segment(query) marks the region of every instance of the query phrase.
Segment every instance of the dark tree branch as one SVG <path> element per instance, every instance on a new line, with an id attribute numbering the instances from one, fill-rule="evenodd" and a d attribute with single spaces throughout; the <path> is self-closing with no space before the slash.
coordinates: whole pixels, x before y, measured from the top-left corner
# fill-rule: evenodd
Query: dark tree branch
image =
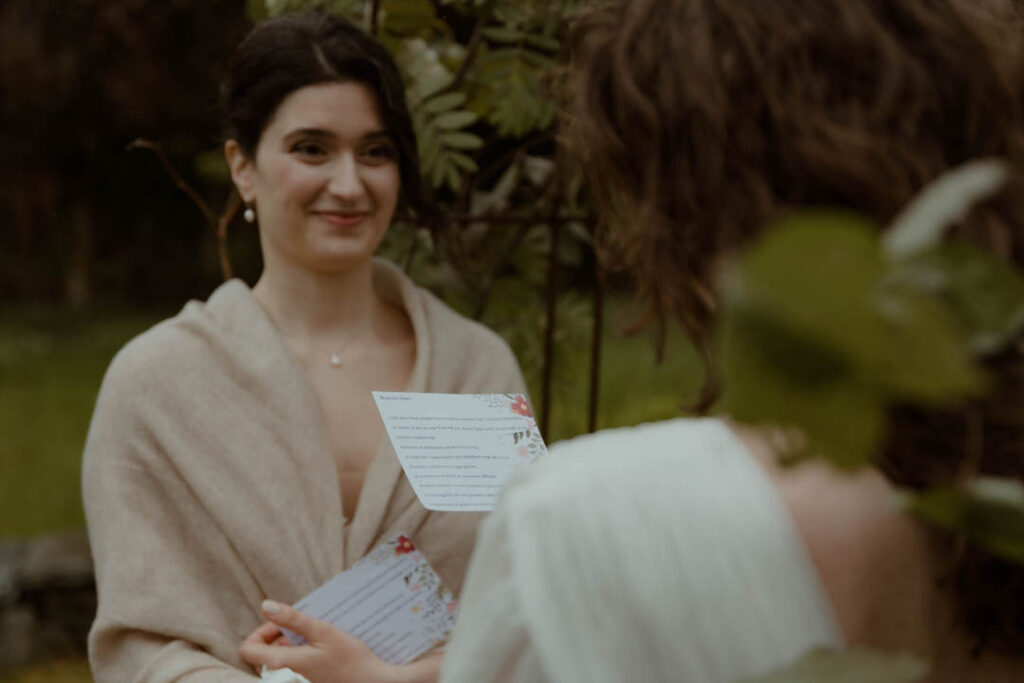
<path id="1" fill-rule="evenodd" d="M 403 264 L 403 273 L 409 274 L 415 257 L 418 250 L 419 242 L 417 229 L 412 229 L 412 240 L 409 248 L 407 251 Z"/>
<path id="2" fill-rule="evenodd" d="M 588 410 L 588 432 L 596 432 L 597 426 L 600 391 L 600 377 L 604 320 L 604 279 L 600 259 L 595 255 L 594 263 L 593 324 L 591 344 L 591 357 Z"/>
<path id="3" fill-rule="evenodd" d="M 547 280 L 546 320 L 544 346 L 544 362 L 542 370 L 542 409 L 540 419 L 540 429 L 543 434 L 549 433 L 554 365 L 554 350 L 557 319 L 558 289 L 558 257 L 559 239 L 562 223 L 557 218 L 560 206 L 557 200 L 553 202 L 550 227 L 550 247 Z M 556 188 L 560 186 L 559 179 L 556 175 L 551 184 Z M 560 192 L 556 191 L 555 196 L 559 196 Z"/>
<path id="4" fill-rule="evenodd" d="M 199 209 L 216 240 L 222 279 L 227 280 L 234 276 L 227 245 L 228 227 L 242 203 L 237 191 L 233 190 L 220 217 L 215 216 L 209 205 L 193 187 L 186 182 L 174 167 L 159 144 L 139 137 L 127 146 L 126 151 L 145 149 L 152 151 L 158 158 L 178 189 L 185 193 Z"/>
<path id="5" fill-rule="evenodd" d="M 555 138 L 553 133 L 549 131 L 543 131 L 534 134 L 503 154 L 496 160 L 474 174 L 470 181 L 466 183 L 463 196 L 467 198 L 473 189 L 485 184 L 506 167 L 515 161 L 518 156 L 541 144 L 552 142 Z"/>
<path id="6" fill-rule="evenodd" d="M 227 246 L 228 227 L 242 204 L 241 198 L 236 189 L 231 194 L 223 212 L 218 222 L 217 235 L 218 254 L 223 280 L 230 280 L 233 276 L 233 271 Z"/>
<path id="7" fill-rule="evenodd" d="M 513 238 L 503 251 L 500 259 L 494 264 L 487 282 L 483 287 L 472 316 L 475 321 L 482 318 L 501 272 L 511 259 L 526 236 L 532 228 L 541 223 L 537 218 L 527 222 L 522 222 Z"/>
<path id="8" fill-rule="evenodd" d="M 379 24 L 380 0 L 373 0 L 371 8 L 370 23 L 370 34 L 375 37 L 378 36 L 379 28 Z"/>
<path id="9" fill-rule="evenodd" d="M 131 151 L 137 149 L 147 149 L 155 153 L 177 187 L 187 195 L 200 210 L 212 230 L 216 235 L 218 222 L 208 204 L 180 175 L 170 162 L 162 148 L 159 144 L 139 137 L 127 146 L 126 151 Z"/>
<path id="10" fill-rule="evenodd" d="M 461 85 L 476 58 L 483 37 L 482 32 L 485 21 L 482 19 L 478 18 L 466 49 L 466 53 L 454 77 L 449 89 L 453 91 L 458 89 Z"/>

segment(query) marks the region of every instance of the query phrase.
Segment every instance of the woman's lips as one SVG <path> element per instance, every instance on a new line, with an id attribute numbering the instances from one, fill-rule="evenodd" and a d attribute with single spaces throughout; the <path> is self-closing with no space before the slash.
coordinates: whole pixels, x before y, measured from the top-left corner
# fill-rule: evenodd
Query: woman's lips
<path id="1" fill-rule="evenodd" d="M 369 215 L 368 212 L 314 212 L 315 215 L 323 219 L 332 225 L 343 228 L 348 228 L 353 227 L 361 223 Z"/>

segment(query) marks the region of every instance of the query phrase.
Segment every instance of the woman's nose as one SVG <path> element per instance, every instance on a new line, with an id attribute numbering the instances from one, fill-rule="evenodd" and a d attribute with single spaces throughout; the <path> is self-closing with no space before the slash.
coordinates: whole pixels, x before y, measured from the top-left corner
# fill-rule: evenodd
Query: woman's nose
<path id="1" fill-rule="evenodd" d="M 351 154 L 345 154 L 340 156 L 332 171 L 331 177 L 327 188 L 329 193 L 346 202 L 353 202 L 361 198 L 365 190 L 355 157 Z"/>

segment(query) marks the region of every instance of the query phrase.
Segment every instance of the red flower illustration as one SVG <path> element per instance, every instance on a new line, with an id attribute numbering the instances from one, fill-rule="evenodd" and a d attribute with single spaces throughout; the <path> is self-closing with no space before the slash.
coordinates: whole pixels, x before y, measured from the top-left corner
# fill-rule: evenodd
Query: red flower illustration
<path id="1" fill-rule="evenodd" d="M 522 416 L 529 417 L 533 416 L 532 412 L 524 396 L 522 395 L 515 395 L 510 406 L 511 412 Z"/>
<path id="2" fill-rule="evenodd" d="M 408 554 L 413 552 L 416 550 L 411 540 L 403 535 L 404 536 L 399 536 L 397 544 L 395 549 L 396 555 Z"/>

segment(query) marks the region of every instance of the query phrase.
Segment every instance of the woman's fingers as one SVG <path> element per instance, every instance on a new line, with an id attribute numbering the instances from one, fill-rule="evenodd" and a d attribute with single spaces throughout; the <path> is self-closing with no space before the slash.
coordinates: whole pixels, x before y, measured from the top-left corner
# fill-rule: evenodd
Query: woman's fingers
<path id="1" fill-rule="evenodd" d="M 287 629 L 305 637 L 310 643 L 322 641 L 323 627 L 327 625 L 323 622 L 311 617 L 288 605 L 271 600 L 264 600 L 261 605 L 261 609 L 265 617 L 279 627 Z"/>
<path id="2" fill-rule="evenodd" d="M 282 637 L 279 627 L 272 623 L 266 622 L 251 632 L 243 641 L 241 648 L 254 645 L 265 645 L 273 643 L 280 637 Z"/>
<path id="3" fill-rule="evenodd" d="M 272 643 L 282 638 L 286 639 L 278 626 L 274 623 L 267 621 L 253 631 L 250 637 L 254 636 L 259 638 L 261 642 L 268 643 Z"/>
<path id="4" fill-rule="evenodd" d="M 288 665 L 279 651 L 288 649 L 291 644 L 282 632 L 281 627 L 271 621 L 267 621 L 258 627 L 245 638 L 240 647 L 239 652 L 241 658 L 248 663 L 255 665 L 266 665 L 271 668 L 281 668 Z"/>
<path id="5" fill-rule="evenodd" d="M 383 661 L 361 641 L 327 623 L 309 616 L 285 604 L 267 600 L 260 606 L 263 613 L 273 624 L 278 633 L 284 629 L 300 634 L 308 641 L 305 645 L 293 647 L 280 647 L 270 636 L 272 631 L 265 625 L 257 629 L 241 644 L 240 657 L 246 662 L 257 666 L 264 665 L 272 669 L 288 668 L 318 683 L 390 680 L 395 679 L 397 669 Z"/>
<path id="6" fill-rule="evenodd" d="M 290 669 L 317 683 L 338 680 L 350 681 L 379 680 L 391 674 L 391 668 L 368 647 L 358 639 L 288 605 L 265 599 L 260 607 L 278 634 L 283 628 L 305 637 L 307 644 L 296 647 L 281 647 L 269 637 L 272 633 L 266 624 L 253 632 L 242 644 L 238 654 L 251 665 L 264 665 L 272 669 Z"/>
<path id="7" fill-rule="evenodd" d="M 239 649 L 239 655 L 242 660 L 255 666 L 266 665 L 273 669 L 281 668 L 285 666 L 279 658 L 278 653 L 287 651 L 291 648 L 285 648 L 275 644 L 267 642 L 259 632 L 263 627 L 259 628 L 248 636 L 242 643 Z"/>

